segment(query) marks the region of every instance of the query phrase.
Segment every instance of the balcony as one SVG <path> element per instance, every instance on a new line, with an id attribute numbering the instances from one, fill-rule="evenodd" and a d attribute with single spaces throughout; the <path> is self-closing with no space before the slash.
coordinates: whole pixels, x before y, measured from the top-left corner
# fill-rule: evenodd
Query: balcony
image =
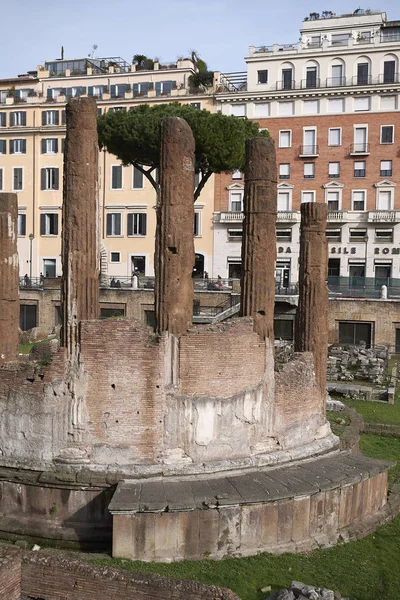
<path id="1" fill-rule="evenodd" d="M 363 155 L 365 156 L 370 154 L 370 146 L 368 143 L 362 142 L 360 143 L 354 143 L 350 145 L 349 150 L 349 155 L 352 156 L 359 156 Z"/>
<path id="2" fill-rule="evenodd" d="M 310 145 L 304 145 L 300 146 L 299 151 L 299 157 L 302 158 L 312 158 L 317 157 L 319 156 L 318 145 L 314 144 Z"/>
<path id="3" fill-rule="evenodd" d="M 368 222 L 373 223 L 395 223 L 400 222 L 400 211 L 390 210 L 378 210 L 374 211 L 368 211 Z"/>
<path id="4" fill-rule="evenodd" d="M 277 215 L 277 222 L 300 222 L 300 212 L 298 211 L 282 211 L 278 210 Z"/>
<path id="5" fill-rule="evenodd" d="M 228 211 L 224 212 L 220 212 L 220 222 L 225 223 L 235 223 L 242 222 L 244 217 L 244 213 L 241 211 Z"/>
<path id="6" fill-rule="evenodd" d="M 344 211 L 336 210 L 329 210 L 328 212 L 327 221 L 330 222 L 339 222 L 337 221 L 343 222 L 344 220 L 345 215 Z"/>

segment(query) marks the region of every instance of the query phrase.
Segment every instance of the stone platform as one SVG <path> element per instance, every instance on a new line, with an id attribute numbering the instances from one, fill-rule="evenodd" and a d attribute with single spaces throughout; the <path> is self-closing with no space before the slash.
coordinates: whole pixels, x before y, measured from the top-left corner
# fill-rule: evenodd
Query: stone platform
<path id="1" fill-rule="evenodd" d="M 169 477 L 147 480 L 124 480 L 119 483 L 109 508 L 113 516 L 113 556 L 150 561 L 165 561 L 208 557 L 243 556 L 267 551 L 277 553 L 289 551 L 303 551 L 317 546 L 334 544 L 340 536 L 346 540 L 349 528 L 360 521 L 367 522 L 384 508 L 387 502 L 387 471 L 390 463 L 342 452 L 287 466 L 193 477 Z"/>

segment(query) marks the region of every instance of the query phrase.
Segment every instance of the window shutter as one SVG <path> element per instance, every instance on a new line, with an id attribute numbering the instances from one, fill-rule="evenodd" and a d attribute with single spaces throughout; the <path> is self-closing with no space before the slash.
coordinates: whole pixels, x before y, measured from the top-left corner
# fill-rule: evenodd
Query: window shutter
<path id="1" fill-rule="evenodd" d="M 6 113 L 0 113 L 0 125 L 1 127 L 5 127 L 6 125 Z M 11 123 L 10 124 L 11 126 Z"/>
<path id="2" fill-rule="evenodd" d="M 66 89 L 66 96 L 68 97 L 72 97 L 72 89 L 73 88 L 69 87 L 67 88 Z"/>
<path id="3" fill-rule="evenodd" d="M 10 126 L 14 126 L 15 124 L 15 114 L 16 113 L 12 112 L 10 114 Z"/>
<path id="4" fill-rule="evenodd" d="M 156 92 L 156 96 L 159 96 L 161 93 L 161 82 L 156 82 L 155 87 Z"/>
<path id="5" fill-rule="evenodd" d="M 57 138 L 53 141 L 55 142 L 55 146 L 54 149 L 55 153 L 58 153 L 58 140 Z"/>
<path id="6" fill-rule="evenodd" d="M 133 234 L 133 219 L 134 215 L 131 213 L 129 213 L 127 219 L 127 234 L 128 236 L 132 236 Z"/>
<path id="7" fill-rule="evenodd" d="M 26 141 L 24 138 L 21 143 L 21 150 L 23 154 L 26 154 Z"/>
<path id="8" fill-rule="evenodd" d="M 42 168 L 41 171 L 41 190 L 45 190 L 46 188 L 46 168 Z"/>
<path id="9" fill-rule="evenodd" d="M 46 125 L 47 118 L 47 114 L 44 110 L 42 113 L 42 126 Z"/>
<path id="10" fill-rule="evenodd" d="M 91 97 L 94 95 L 93 92 L 93 86 L 89 86 L 88 89 L 88 96 Z"/>
<path id="11" fill-rule="evenodd" d="M 4 140 L 0 140 L 0 154 L 6 154 L 6 141 Z"/>
<path id="12" fill-rule="evenodd" d="M 52 90 L 53 89 L 49 88 L 47 90 L 47 99 L 52 99 L 53 97 Z"/>
<path id="13" fill-rule="evenodd" d="M 115 235 L 121 235 L 121 215 L 120 213 L 116 213 L 115 216 Z"/>
<path id="14" fill-rule="evenodd" d="M 143 213 L 139 215 L 139 233 L 142 235 L 146 235 L 147 231 L 147 214 L 145 213 Z"/>
<path id="15" fill-rule="evenodd" d="M 45 214 L 41 214 L 40 217 L 40 233 L 41 235 L 45 235 L 46 233 L 46 216 Z M 43 169 L 42 170 L 43 172 Z"/>
<path id="16" fill-rule="evenodd" d="M 25 111 L 21 113 L 21 124 L 22 126 L 26 126 L 26 113 Z"/>
<path id="17" fill-rule="evenodd" d="M 106 232 L 106 234 L 107 236 L 111 235 L 112 229 L 112 214 L 107 214 Z"/>
<path id="18" fill-rule="evenodd" d="M 66 124 L 66 111 L 64 110 L 62 110 L 62 123 L 63 125 Z"/>
<path id="19" fill-rule="evenodd" d="M 60 169 L 56 168 L 54 170 L 54 188 L 52 189 L 58 190 L 59 188 L 59 170 Z"/>
<path id="20" fill-rule="evenodd" d="M 14 154 L 14 140 L 10 140 L 9 145 L 9 150 L 10 154 Z"/>
<path id="21" fill-rule="evenodd" d="M 140 171 L 135 167 L 133 167 L 133 188 L 143 188 L 143 173 Z"/>
<path id="22" fill-rule="evenodd" d="M 58 214 L 57 214 L 55 215 L 54 216 L 54 232 L 53 230 L 54 235 L 58 235 Z M 58 180 L 58 176 L 57 174 L 57 178 Z M 57 170 L 58 172 L 58 169 Z"/>
<path id="23" fill-rule="evenodd" d="M 116 95 L 116 85 L 111 85 L 111 97 L 115 97 Z"/>
<path id="24" fill-rule="evenodd" d="M 133 84 L 133 91 L 134 95 L 137 95 L 139 90 L 138 84 L 136 83 L 137 84 Z"/>
<path id="25" fill-rule="evenodd" d="M 59 110 L 55 111 L 55 125 L 59 125 L 59 111 L 57 111 Z"/>
<path id="26" fill-rule="evenodd" d="M 46 141 L 46 139 L 42 139 L 41 142 L 41 153 L 44 154 L 46 153 L 47 146 Z"/>

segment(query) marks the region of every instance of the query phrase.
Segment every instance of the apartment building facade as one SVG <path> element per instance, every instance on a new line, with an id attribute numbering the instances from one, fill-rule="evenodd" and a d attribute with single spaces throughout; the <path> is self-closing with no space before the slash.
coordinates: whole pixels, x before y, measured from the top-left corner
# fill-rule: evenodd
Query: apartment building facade
<path id="1" fill-rule="evenodd" d="M 299 249 L 300 203 L 309 201 L 326 202 L 328 207 L 329 274 L 331 283 L 346 280 L 348 285 L 363 286 L 367 280 L 378 287 L 400 277 L 400 199 L 397 185 L 400 179 L 399 95 L 400 21 L 388 21 L 385 13 L 359 10 L 350 15 L 313 14 L 302 23 L 299 42 L 294 45 L 250 47 L 243 82 L 234 92 L 229 91 L 216 96 L 217 111 L 257 120 L 261 128 L 268 129 L 276 144 L 278 171 L 277 284 L 284 287 L 297 280 Z M 224 276 L 239 276 L 241 269 L 242 204 L 244 188 L 242 174 L 236 172 L 216 177 L 215 190 L 214 238 L 214 272 Z"/>
<path id="2" fill-rule="evenodd" d="M 213 94 L 202 90 L 195 93 L 189 89 L 189 76 L 196 71 L 192 60 L 186 58 L 162 67 L 156 60 L 153 70 L 139 69 L 119 58 L 60 60 L 47 62 L 37 70 L 17 78 L 0 81 L 0 191 L 17 192 L 19 209 L 18 224 L 18 242 L 21 277 L 57 277 L 61 275 L 62 178 L 65 131 L 65 104 L 72 97 L 86 95 L 96 97 L 99 115 L 111 110 L 128 111 L 143 103 L 155 104 L 176 101 L 190 104 L 199 109 L 214 110 Z M 134 273 L 151 277 L 154 273 L 154 242 L 156 214 L 155 210 L 156 196 L 150 182 L 138 171 L 131 166 L 123 166 L 115 156 L 103 151 L 99 155 L 99 188 L 101 259 L 102 272 L 119 279 L 130 278 Z M 195 219 L 194 228 L 197 272 L 211 271 L 213 238 L 212 234 L 214 185 L 212 177 L 207 183 L 195 205 Z"/>

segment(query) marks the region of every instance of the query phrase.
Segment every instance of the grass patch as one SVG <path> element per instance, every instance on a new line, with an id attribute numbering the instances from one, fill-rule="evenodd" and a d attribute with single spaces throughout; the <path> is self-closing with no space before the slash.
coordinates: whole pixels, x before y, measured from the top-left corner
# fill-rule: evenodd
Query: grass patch
<path id="1" fill-rule="evenodd" d="M 34 343 L 20 343 L 19 346 L 19 352 L 20 354 L 29 355 L 30 351 L 34 345 Z"/>
<path id="2" fill-rule="evenodd" d="M 391 488 L 393 484 L 400 483 L 400 439 L 392 437 L 387 437 L 371 434 L 362 434 L 360 437 L 360 449 L 362 453 L 373 458 L 390 460 L 397 462 L 397 465 L 389 470 L 389 488 Z"/>
<path id="3" fill-rule="evenodd" d="M 341 412 L 335 411 L 327 411 L 326 414 L 331 427 L 332 432 L 336 435 L 340 436 L 344 431 L 346 427 L 350 424 L 350 419 L 349 415 Z"/>
<path id="4" fill-rule="evenodd" d="M 389 404 L 358 400 L 346 399 L 344 400 L 345 404 L 355 409 L 359 413 L 361 414 L 366 422 L 373 423 L 393 424 L 400 425 L 400 402 L 396 397 L 394 405 Z"/>

